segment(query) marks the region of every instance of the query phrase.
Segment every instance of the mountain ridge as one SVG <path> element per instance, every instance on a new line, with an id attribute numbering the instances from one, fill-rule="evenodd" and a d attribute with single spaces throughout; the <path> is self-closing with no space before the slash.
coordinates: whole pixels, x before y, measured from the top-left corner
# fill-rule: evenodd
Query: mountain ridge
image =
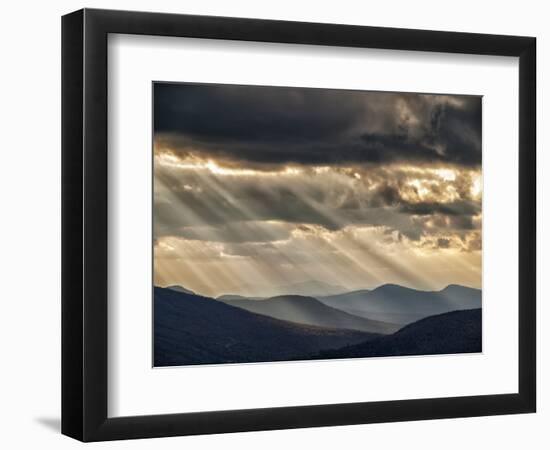
<path id="1" fill-rule="evenodd" d="M 339 309 L 326 305 L 314 297 L 297 295 L 280 295 L 261 300 L 243 299 L 217 299 L 223 302 L 249 311 L 283 320 L 304 324 L 333 328 L 349 329 L 377 333 L 388 334 L 395 331 L 400 327 L 394 324 L 373 320 L 368 318 L 355 316 Z"/>
<path id="2" fill-rule="evenodd" d="M 438 291 L 423 291 L 394 284 L 384 284 L 370 291 L 366 290 L 355 291 L 339 295 L 318 297 L 321 302 L 327 305 L 347 312 L 351 314 L 372 319 L 405 325 L 429 316 L 455 310 L 475 309 L 481 307 L 481 290 L 458 285 L 450 285 Z"/>
<path id="3" fill-rule="evenodd" d="M 269 287 L 252 285 L 247 285 L 243 286 L 239 289 L 235 289 L 234 292 L 228 292 L 218 295 L 217 298 L 224 296 L 240 296 L 250 298 L 266 298 L 283 295 L 302 295 L 315 297 L 319 295 L 334 295 L 346 292 L 347 288 L 338 285 L 334 285 L 317 280 L 312 279 L 305 281 Z"/>

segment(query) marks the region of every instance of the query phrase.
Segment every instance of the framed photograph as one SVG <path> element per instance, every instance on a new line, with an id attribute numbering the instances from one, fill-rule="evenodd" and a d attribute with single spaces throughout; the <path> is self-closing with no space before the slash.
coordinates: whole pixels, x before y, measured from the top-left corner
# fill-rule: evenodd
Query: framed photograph
<path id="1" fill-rule="evenodd" d="M 536 412 L 535 296 L 536 182 L 536 38 L 231 18 L 84 9 L 62 17 L 62 226 L 62 433 L 83 441 L 93 441 Z"/>

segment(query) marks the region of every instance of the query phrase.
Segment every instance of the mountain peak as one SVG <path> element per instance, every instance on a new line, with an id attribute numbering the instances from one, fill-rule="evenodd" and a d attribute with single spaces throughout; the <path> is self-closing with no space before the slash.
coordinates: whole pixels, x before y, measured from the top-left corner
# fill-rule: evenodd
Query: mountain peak
<path id="1" fill-rule="evenodd" d="M 458 291 L 479 291 L 479 289 L 461 285 L 457 284 L 450 284 L 445 287 L 446 288 L 441 289 L 440 293 L 441 292 Z"/>
<path id="2" fill-rule="evenodd" d="M 187 289 L 180 285 L 173 285 L 169 286 L 166 286 L 166 289 L 182 293 L 195 295 L 195 292 L 191 291 L 192 290 Z"/>
<path id="3" fill-rule="evenodd" d="M 375 288 L 372 292 L 383 291 L 394 291 L 392 292 L 401 291 L 415 291 L 415 289 L 414 289 L 396 284 L 391 283 L 387 283 L 379 286 Z"/>

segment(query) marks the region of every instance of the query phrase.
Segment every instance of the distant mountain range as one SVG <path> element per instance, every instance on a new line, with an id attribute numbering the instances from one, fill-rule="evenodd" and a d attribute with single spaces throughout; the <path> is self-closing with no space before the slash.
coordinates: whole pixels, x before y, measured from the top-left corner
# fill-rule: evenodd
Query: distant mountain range
<path id="1" fill-rule="evenodd" d="M 321 351 L 318 358 L 346 358 L 390 356 L 473 353 L 482 351 L 481 327 L 482 323 L 481 309 L 474 309 L 470 310 L 455 311 L 426 318 L 406 326 L 391 336 L 385 336 L 359 344 L 349 346 L 336 350 Z"/>
<path id="2" fill-rule="evenodd" d="M 340 358 L 481 352 L 481 290 L 455 285 L 451 285 L 440 291 L 420 291 L 396 285 L 384 285 L 373 290 L 363 290 L 328 296 L 285 295 L 268 298 L 252 299 L 237 295 L 225 295 L 214 299 L 198 295 L 182 286 L 154 287 L 154 366 L 258 362 Z"/>
<path id="3" fill-rule="evenodd" d="M 336 308 L 354 315 L 380 321 L 401 324 L 408 324 L 426 317 L 451 311 L 481 308 L 481 290 L 457 285 L 450 285 L 439 291 L 422 291 L 391 284 L 387 284 L 372 290 L 360 290 L 338 295 L 316 297 L 325 305 Z"/>
<path id="4" fill-rule="evenodd" d="M 241 296 L 247 298 L 266 298 L 285 295 L 298 295 L 314 297 L 341 294 L 349 290 L 344 287 L 330 284 L 317 280 L 309 280 L 302 282 L 277 286 L 269 286 L 249 285 L 241 287 L 237 294 L 229 293 L 223 296 Z"/>
<path id="5" fill-rule="evenodd" d="M 171 289 L 154 287 L 154 366 L 232 363 L 310 359 L 324 349 L 333 349 L 379 337 L 375 334 L 351 330 L 318 327 L 288 322 L 257 314 L 224 303 L 220 301 Z"/>
<path id="6" fill-rule="evenodd" d="M 241 300 L 263 300 L 266 298 L 260 297 L 248 297 L 240 295 L 234 294 L 225 294 L 215 298 L 218 300 L 222 301 Z"/>
<path id="7" fill-rule="evenodd" d="M 359 330 L 374 333 L 389 334 L 395 332 L 400 326 L 356 316 L 324 304 L 312 297 L 296 295 L 288 295 L 256 300 L 242 298 L 227 298 L 227 296 L 219 297 L 218 300 L 230 305 L 245 309 L 245 310 L 283 320 L 324 327 Z"/>

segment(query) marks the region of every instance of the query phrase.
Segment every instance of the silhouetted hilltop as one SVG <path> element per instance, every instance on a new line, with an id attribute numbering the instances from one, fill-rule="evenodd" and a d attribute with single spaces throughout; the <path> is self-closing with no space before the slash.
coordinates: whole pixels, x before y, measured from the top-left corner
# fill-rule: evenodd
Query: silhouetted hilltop
<path id="1" fill-rule="evenodd" d="M 481 309 L 469 310 L 455 311 L 429 317 L 408 325 L 392 335 L 382 337 L 359 344 L 352 345 L 336 350 L 321 351 L 319 358 L 345 358 L 389 356 L 470 353 L 482 351 L 482 318 Z"/>
<path id="2" fill-rule="evenodd" d="M 327 328 L 296 324 L 253 313 L 210 298 L 179 292 L 169 289 L 154 287 L 154 360 L 155 366 L 202 364 L 233 363 L 309 359 L 323 349 L 332 349 L 361 342 L 379 336 L 358 331 Z"/>
<path id="3" fill-rule="evenodd" d="M 169 289 L 178 292 L 188 294 L 194 294 L 196 293 L 191 290 L 187 289 L 180 285 L 174 285 L 170 286 L 167 286 L 166 289 Z"/>

